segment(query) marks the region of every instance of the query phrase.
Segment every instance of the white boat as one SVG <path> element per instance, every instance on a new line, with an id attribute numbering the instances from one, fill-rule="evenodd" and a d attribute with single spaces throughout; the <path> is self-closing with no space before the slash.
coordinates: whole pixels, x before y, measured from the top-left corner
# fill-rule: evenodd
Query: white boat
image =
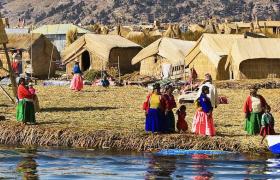
<path id="1" fill-rule="evenodd" d="M 272 153 L 276 154 L 280 154 L 280 135 L 268 135 L 266 138 L 268 142 L 269 149 Z"/>

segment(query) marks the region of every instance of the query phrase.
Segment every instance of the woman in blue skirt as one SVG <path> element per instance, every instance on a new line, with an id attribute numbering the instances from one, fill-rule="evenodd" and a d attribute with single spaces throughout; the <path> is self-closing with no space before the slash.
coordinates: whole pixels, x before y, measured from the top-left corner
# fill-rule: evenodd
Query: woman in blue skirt
<path id="1" fill-rule="evenodd" d="M 146 101 L 144 104 L 143 109 L 145 110 L 146 116 L 146 120 L 145 129 L 146 131 L 154 133 L 155 132 L 160 132 L 162 131 L 163 115 L 161 108 L 161 102 L 160 85 L 158 84 L 154 84 L 153 88 L 153 92 L 149 95 L 148 96 Z"/>

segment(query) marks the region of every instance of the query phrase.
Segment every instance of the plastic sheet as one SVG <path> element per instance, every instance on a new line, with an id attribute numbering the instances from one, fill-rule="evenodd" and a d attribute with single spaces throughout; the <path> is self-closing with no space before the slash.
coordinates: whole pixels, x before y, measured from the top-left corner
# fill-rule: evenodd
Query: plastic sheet
<path id="1" fill-rule="evenodd" d="M 169 156 L 186 155 L 193 155 L 197 154 L 202 155 L 223 155 L 232 154 L 233 152 L 226 151 L 214 150 L 191 150 L 175 149 L 166 149 L 162 150 L 159 150 L 161 151 L 154 153 L 157 155 L 165 156 Z"/>

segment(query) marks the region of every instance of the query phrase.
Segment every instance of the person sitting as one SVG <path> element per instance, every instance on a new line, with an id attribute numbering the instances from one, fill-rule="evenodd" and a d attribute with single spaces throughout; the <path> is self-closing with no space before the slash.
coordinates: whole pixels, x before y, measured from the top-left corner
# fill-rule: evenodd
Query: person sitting
<path id="1" fill-rule="evenodd" d="M 264 139 L 265 139 L 266 135 L 273 135 L 275 134 L 274 125 L 274 118 L 272 114 L 270 113 L 271 109 L 271 107 L 267 105 L 265 108 L 265 111 L 263 115 L 262 116 L 261 123 L 261 127 L 260 134 L 263 138 L 262 137 L 261 144 L 262 144 Z"/>
<path id="2" fill-rule="evenodd" d="M 183 105 L 176 111 L 177 116 L 178 114 L 177 128 L 180 134 L 180 132 L 186 132 L 188 129 L 188 125 L 185 119 L 186 115 L 186 107 L 187 106 Z"/>
<path id="3" fill-rule="evenodd" d="M 110 83 L 106 76 L 105 75 L 102 81 L 101 79 L 101 82 L 102 86 L 106 88 L 109 87 Z"/>

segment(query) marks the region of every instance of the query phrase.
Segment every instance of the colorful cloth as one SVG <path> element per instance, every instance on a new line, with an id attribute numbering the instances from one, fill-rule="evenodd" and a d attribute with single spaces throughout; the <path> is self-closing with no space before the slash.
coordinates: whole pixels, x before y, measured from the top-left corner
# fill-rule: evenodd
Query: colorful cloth
<path id="1" fill-rule="evenodd" d="M 257 113 L 252 112 L 247 114 L 247 117 L 245 121 L 245 131 L 246 131 L 248 135 L 255 135 L 260 133 L 261 126 L 261 122 L 262 114 L 261 112 Z"/>
<path id="2" fill-rule="evenodd" d="M 81 75 L 79 74 L 74 74 L 74 76 L 71 82 L 70 88 L 73 90 L 79 91 L 83 89 L 83 79 Z"/>
<path id="3" fill-rule="evenodd" d="M 16 120 L 19 122 L 28 122 L 33 123 L 37 122 L 35 120 L 35 114 L 34 105 L 32 101 L 28 101 L 25 99 L 19 101 L 16 109 Z"/>
<path id="4" fill-rule="evenodd" d="M 269 135 L 273 135 L 275 134 L 274 125 L 274 118 L 271 113 L 265 113 L 262 115 L 261 126 L 262 126 L 260 131 L 260 135 L 263 136 Z"/>
<path id="5" fill-rule="evenodd" d="M 180 112 L 179 110 L 178 114 L 178 118 L 177 125 L 176 124 L 178 131 L 182 131 L 180 130 L 184 131 L 187 131 L 188 129 L 188 125 L 186 121 L 185 122 L 186 112 Z"/>
<path id="6" fill-rule="evenodd" d="M 147 131 L 151 131 L 152 133 L 157 132 L 162 132 L 162 119 L 163 121 L 162 112 L 161 113 L 160 109 L 154 109 L 150 108 L 148 111 L 148 113 L 146 117 L 145 130 Z"/>
<path id="7" fill-rule="evenodd" d="M 36 90 L 32 87 L 29 87 L 28 90 L 32 95 L 35 95 L 36 94 Z"/>
<path id="8" fill-rule="evenodd" d="M 197 110 L 193 119 L 192 132 L 196 134 L 203 135 L 214 136 L 215 134 L 214 119 L 213 121 L 212 112 L 209 116 L 203 111 L 201 111 Z"/>

